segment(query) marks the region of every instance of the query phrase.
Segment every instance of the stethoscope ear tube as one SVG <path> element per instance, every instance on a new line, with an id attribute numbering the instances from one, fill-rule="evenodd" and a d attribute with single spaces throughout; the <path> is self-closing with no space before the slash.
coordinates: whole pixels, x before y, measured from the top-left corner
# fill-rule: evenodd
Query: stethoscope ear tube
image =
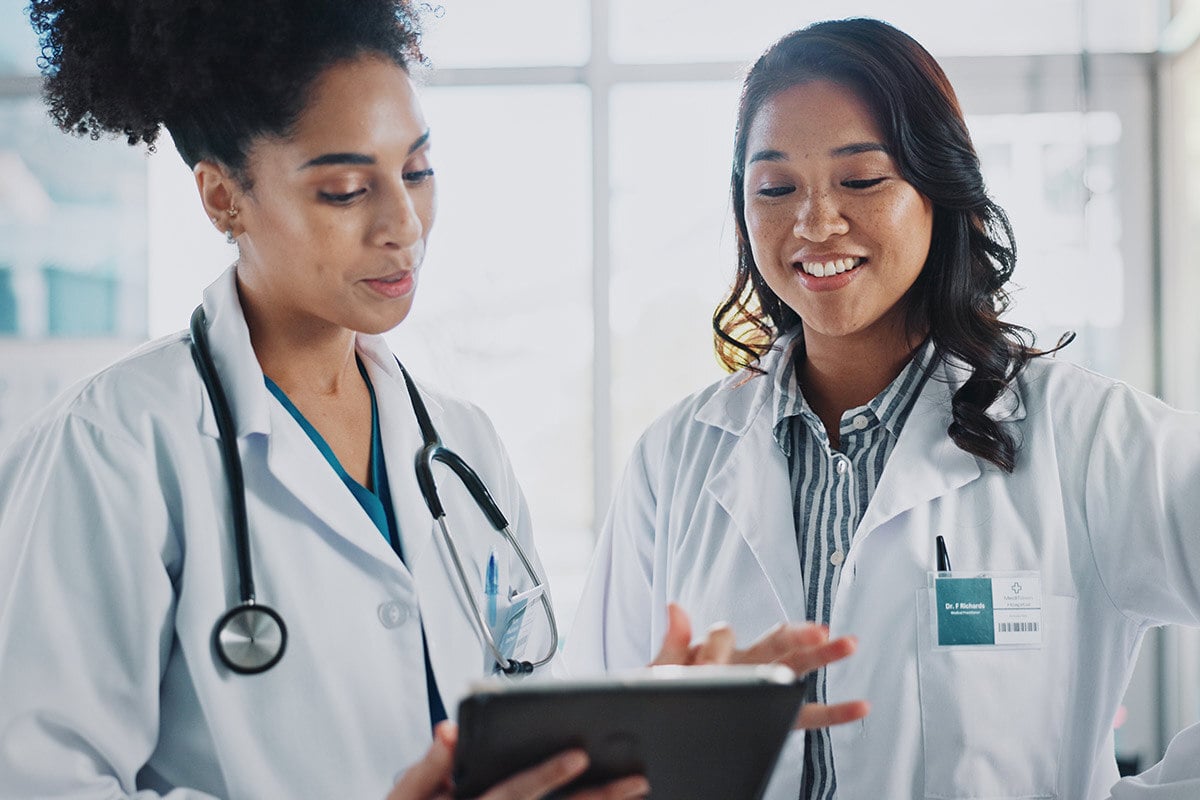
<path id="1" fill-rule="evenodd" d="M 270 607 L 256 603 L 250 552 L 244 481 L 232 414 L 217 374 L 206 335 L 206 318 L 202 305 L 193 311 L 190 323 L 193 359 L 209 397 L 218 429 L 222 458 L 228 481 L 238 574 L 240 603 L 226 611 L 213 628 L 212 643 L 219 660 L 230 669 L 241 674 L 254 674 L 267 670 L 280 660 L 286 647 L 287 630 L 281 616 Z"/>

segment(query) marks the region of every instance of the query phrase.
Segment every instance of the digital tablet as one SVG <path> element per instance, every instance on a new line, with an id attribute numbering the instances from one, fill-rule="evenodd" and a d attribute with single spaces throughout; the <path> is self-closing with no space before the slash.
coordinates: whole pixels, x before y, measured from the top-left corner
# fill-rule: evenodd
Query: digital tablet
<path id="1" fill-rule="evenodd" d="M 752 800 L 760 796 L 803 702 L 804 684 L 789 668 L 779 665 L 756 666 L 656 667 L 584 681 L 489 681 L 477 684 L 459 706 L 459 733 L 455 769 L 456 796 L 477 797 L 501 781 L 567 749 L 582 746 L 591 761 L 587 772 L 555 797 L 631 774 L 646 775 L 654 800 Z"/>

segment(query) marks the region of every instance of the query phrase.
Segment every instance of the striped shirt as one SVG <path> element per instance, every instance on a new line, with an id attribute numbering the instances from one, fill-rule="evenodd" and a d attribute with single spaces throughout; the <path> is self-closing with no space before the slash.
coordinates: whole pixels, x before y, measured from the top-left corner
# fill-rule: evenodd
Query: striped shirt
<path id="1" fill-rule="evenodd" d="M 801 567 L 806 585 L 807 620 L 828 626 L 841 570 L 854 536 L 924 380 L 934 349 L 928 341 L 887 388 L 865 405 L 844 411 L 839 426 L 840 451 L 834 451 L 823 425 L 802 394 L 796 372 L 797 362 L 803 360 L 803 341 L 795 334 L 781 339 L 779 360 L 772 371 L 775 415 L 774 436 L 788 462 Z M 801 800 L 833 800 L 836 790 L 835 768 L 828 729 L 806 731 L 804 773 Z M 826 670 L 820 669 L 808 686 L 808 701 L 826 702 Z"/>

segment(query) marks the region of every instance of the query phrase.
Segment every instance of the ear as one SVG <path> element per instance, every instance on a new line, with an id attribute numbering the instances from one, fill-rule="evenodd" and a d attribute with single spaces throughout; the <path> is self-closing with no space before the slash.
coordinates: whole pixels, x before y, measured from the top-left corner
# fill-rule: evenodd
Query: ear
<path id="1" fill-rule="evenodd" d="M 224 166 L 209 160 L 200 160 L 193 169 L 194 178 L 206 213 L 219 232 L 236 237 L 244 231 L 238 216 L 238 199 L 242 193 L 238 183 Z"/>

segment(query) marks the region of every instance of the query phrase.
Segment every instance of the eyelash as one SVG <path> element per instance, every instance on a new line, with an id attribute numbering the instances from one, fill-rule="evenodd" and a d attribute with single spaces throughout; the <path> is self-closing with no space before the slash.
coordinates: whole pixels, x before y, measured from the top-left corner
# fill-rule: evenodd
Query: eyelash
<path id="1" fill-rule="evenodd" d="M 365 193 L 367 189 L 363 188 L 346 194 L 332 194 L 320 191 L 319 195 L 322 199 L 333 204 L 342 205 L 348 203 Z"/>
<path id="2" fill-rule="evenodd" d="M 882 183 L 886 178 L 880 178 L 843 181 L 841 185 L 846 188 L 854 190 L 862 190 L 870 188 Z M 761 196 L 772 198 L 785 196 L 795 191 L 795 188 L 791 186 L 779 186 L 775 187 L 767 187 L 756 192 Z"/>
<path id="3" fill-rule="evenodd" d="M 881 177 L 881 178 L 844 181 L 842 185 L 851 189 L 867 189 L 879 184 L 886 179 Z"/>
<path id="4" fill-rule="evenodd" d="M 346 205 L 366 193 L 367 189 L 363 188 L 350 193 L 340 194 L 333 194 L 325 192 L 319 192 L 320 199 L 337 205 Z M 402 174 L 404 182 L 416 184 L 423 183 L 434 175 L 434 171 L 432 168 Z"/>

